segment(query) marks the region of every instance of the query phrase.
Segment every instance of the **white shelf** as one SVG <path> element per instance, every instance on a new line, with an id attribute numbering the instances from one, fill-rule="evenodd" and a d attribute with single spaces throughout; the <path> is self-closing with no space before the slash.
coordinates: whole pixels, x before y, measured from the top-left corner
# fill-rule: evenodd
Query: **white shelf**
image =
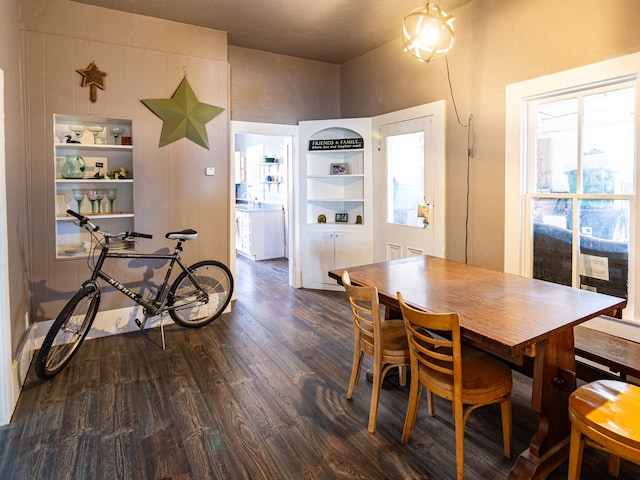
<path id="1" fill-rule="evenodd" d="M 310 202 L 365 202 L 364 198 L 344 198 L 340 197 L 340 198 L 335 197 L 331 198 L 327 197 L 328 198 L 308 198 L 307 201 Z"/>
<path id="2" fill-rule="evenodd" d="M 117 184 L 122 183 L 133 183 L 133 179 L 125 178 L 127 179 L 117 179 L 91 178 L 84 178 L 82 179 L 55 179 L 56 183 L 99 183 L 113 183 Z"/>
<path id="3" fill-rule="evenodd" d="M 85 212 L 81 212 L 82 215 L 87 217 L 91 219 L 103 219 L 126 218 L 133 218 L 135 214 L 131 213 L 102 213 L 97 214 Z M 76 218 L 69 215 L 60 216 L 60 215 L 56 217 L 56 220 L 61 222 L 68 221 L 76 221 Z"/>
<path id="4" fill-rule="evenodd" d="M 134 146 L 130 145 L 123 145 L 105 144 L 65 143 L 55 143 L 55 149 L 62 149 L 85 150 L 89 151 L 94 150 L 102 151 L 107 150 L 107 151 L 111 150 L 132 151 Z"/>
<path id="5" fill-rule="evenodd" d="M 341 178 L 364 178 L 364 174 L 346 174 L 334 175 L 328 174 L 324 174 L 322 175 L 308 175 L 307 178 L 311 179 L 316 178 L 320 179 L 324 179 L 328 178 L 338 180 Z"/>

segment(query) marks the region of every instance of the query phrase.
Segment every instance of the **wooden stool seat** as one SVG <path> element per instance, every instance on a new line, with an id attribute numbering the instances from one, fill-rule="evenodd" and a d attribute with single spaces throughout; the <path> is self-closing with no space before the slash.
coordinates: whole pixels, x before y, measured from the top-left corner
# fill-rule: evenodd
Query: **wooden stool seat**
<path id="1" fill-rule="evenodd" d="M 640 410 L 640 387 L 619 381 L 611 380 L 599 380 L 580 387 L 572 393 L 569 399 L 569 416 L 572 426 L 569 468 L 569 479 L 579 479 L 583 449 L 585 445 L 597 448 L 609 453 L 609 473 L 617 477 L 619 472 L 619 458 L 621 457 L 640 465 L 640 422 L 636 419 Z"/>

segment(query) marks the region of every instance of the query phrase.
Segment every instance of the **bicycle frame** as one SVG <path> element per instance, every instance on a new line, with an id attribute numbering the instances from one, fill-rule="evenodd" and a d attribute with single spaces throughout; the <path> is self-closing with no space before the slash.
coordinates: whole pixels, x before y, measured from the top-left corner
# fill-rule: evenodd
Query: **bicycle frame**
<path id="1" fill-rule="evenodd" d="M 166 308 L 166 303 L 168 296 L 169 282 L 171 274 L 176 263 L 185 272 L 196 288 L 204 294 L 205 293 L 202 288 L 191 274 L 180 258 L 180 253 L 182 250 L 182 240 L 179 240 L 172 254 L 156 254 L 125 252 L 109 252 L 109 238 L 105 238 L 105 246 L 102 250 L 94 267 L 90 279 L 84 282 L 83 286 L 89 283 L 97 284 L 98 278 L 103 280 L 144 308 L 146 317 L 151 317 L 162 313 Z M 127 258 L 140 259 L 161 259 L 170 260 L 164 279 L 159 289 L 154 298 L 150 301 L 146 300 L 142 295 L 127 288 L 125 285 L 102 270 L 102 267 L 107 258 L 118 258 L 123 259 Z"/>

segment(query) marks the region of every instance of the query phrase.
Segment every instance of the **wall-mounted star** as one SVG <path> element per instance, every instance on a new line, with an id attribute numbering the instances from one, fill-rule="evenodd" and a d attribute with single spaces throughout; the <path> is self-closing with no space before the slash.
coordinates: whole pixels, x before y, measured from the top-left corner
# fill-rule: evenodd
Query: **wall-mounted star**
<path id="1" fill-rule="evenodd" d="M 105 90 L 104 78 L 108 73 L 100 71 L 93 61 L 91 62 L 87 68 L 75 70 L 83 77 L 82 79 L 81 86 L 83 87 L 90 86 L 90 99 L 92 103 L 95 103 L 97 99 L 97 92 L 96 87 Z"/>
<path id="2" fill-rule="evenodd" d="M 185 76 L 170 99 L 144 99 L 140 101 L 164 122 L 159 145 L 161 147 L 185 137 L 197 144 L 209 149 L 208 138 L 205 125 L 222 112 L 223 108 L 199 102 L 197 98 Z"/>

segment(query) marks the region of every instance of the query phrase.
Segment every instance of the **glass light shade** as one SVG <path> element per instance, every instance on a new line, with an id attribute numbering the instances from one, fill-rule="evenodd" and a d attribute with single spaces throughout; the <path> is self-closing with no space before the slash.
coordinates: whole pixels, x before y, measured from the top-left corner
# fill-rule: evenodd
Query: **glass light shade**
<path id="1" fill-rule="evenodd" d="M 421 61 L 426 62 L 443 57 L 452 48 L 454 40 L 453 17 L 443 12 L 439 5 L 427 3 L 425 7 L 419 8 L 408 14 L 404 20 L 402 33 L 404 50 L 409 52 Z"/>

